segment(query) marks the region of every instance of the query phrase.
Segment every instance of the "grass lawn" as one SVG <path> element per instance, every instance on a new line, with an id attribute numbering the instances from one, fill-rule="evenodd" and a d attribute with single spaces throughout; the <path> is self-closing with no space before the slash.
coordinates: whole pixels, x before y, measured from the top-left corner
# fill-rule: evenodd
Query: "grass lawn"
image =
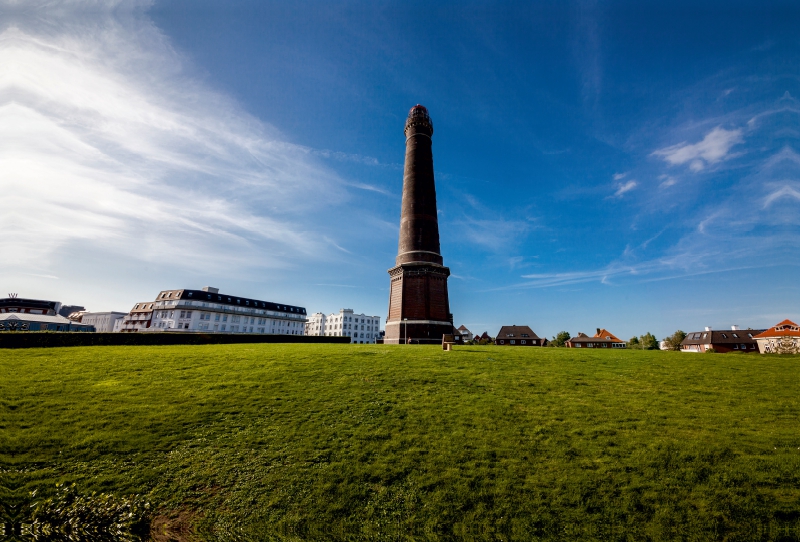
<path id="1" fill-rule="evenodd" d="M 800 536 L 800 356 L 781 356 L 497 347 L 457 347 L 452 353 L 428 346 L 242 344 L 202 346 L 65 348 L 0 351 L 0 496 L 7 522 L 56 522 L 68 512 L 88 521 L 128 510 L 151 525 L 157 539 L 186 538 L 187 529 L 216 540 L 272 533 L 279 537 L 377 539 L 396 533 L 402 539 L 568 538 L 637 539 L 774 539 Z"/>

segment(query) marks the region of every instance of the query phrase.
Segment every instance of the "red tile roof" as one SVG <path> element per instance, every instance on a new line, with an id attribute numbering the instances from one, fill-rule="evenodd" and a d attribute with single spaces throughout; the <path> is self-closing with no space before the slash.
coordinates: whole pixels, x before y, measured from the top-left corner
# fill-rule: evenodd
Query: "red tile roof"
<path id="1" fill-rule="evenodd" d="M 609 332 L 604 328 L 600 330 L 593 336 L 596 338 L 608 338 L 614 341 L 619 342 L 624 342 L 614 335 Z"/>
<path id="2" fill-rule="evenodd" d="M 800 337 L 800 327 L 795 323 L 787 319 L 786 319 L 775 326 L 753 337 L 758 338 L 783 337 L 788 336 Z"/>

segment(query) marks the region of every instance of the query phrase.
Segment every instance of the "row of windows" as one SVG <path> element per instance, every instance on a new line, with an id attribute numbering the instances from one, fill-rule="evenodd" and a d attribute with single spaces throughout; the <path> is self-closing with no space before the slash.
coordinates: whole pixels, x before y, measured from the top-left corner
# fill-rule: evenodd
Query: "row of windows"
<path id="1" fill-rule="evenodd" d="M 692 334 L 691 340 L 697 340 L 701 338 L 701 333 L 697 332 Z M 708 332 L 702 332 L 702 339 L 704 339 L 708 336 Z M 721 337 L 727 339 L 728 335 L 725 333 L 720 333 Z M 731 333 L 733 338 L 740 338 L 737 333 Z M 747 333 L 748 338 L 753 338 L 752 333 Z"/>

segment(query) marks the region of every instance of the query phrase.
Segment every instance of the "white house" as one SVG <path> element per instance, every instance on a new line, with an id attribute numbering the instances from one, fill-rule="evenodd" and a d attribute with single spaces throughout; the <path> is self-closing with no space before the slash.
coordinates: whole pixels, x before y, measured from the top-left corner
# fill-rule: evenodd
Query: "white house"
<path id="1" fill-rule="evenodd" d="M 93 325 L 96 329 L 97 332 L 113 332 L 115 329 L 117 320 L 121 321 L 126 315 L 126 313 L 110 311 L 111 312 L 83 312 L 79 321 L 83 324 Z"/>
<path id="2" fill-rule="evenodd" d="M 380 335 L 381 318 L 377 316 L 369 316 L 365 314 L 354 314 L 353 309 L 341 309 L 338 314 L 334 313 L 326 316 L 321 313 L 316 313 L 308 318 L 306 325 L 306 333 L 310 335 L 337 336 L 344 336 L 351 337 L 351 343 L 366 344 L 373 344 Z"/>

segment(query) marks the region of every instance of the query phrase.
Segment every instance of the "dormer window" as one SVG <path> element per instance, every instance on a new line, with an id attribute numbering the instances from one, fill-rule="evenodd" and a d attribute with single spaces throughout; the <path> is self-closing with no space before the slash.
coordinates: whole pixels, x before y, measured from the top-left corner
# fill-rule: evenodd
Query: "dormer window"
<path id="1" fill-rule="evenodd" d="M 732 336 L 735 338 L 739 338 L 738 334 L 734 333 L 732 333 Z"/>
<path id="2" fill-rule="evenodd" d="M 722 337 L 727 339 L 728 338 L 726 334 L 724 333 L 721 334 Z"/>

